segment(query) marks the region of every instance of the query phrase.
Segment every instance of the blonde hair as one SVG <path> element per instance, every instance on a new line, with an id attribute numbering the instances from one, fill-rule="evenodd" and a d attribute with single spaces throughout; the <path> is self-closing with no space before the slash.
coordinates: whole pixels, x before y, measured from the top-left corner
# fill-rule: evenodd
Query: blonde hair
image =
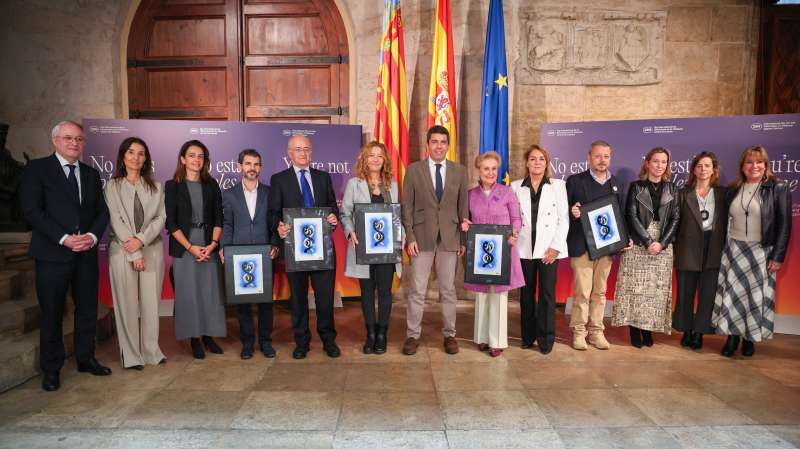
<path id="1" fill-rule="evenodd" d="M 481 164 L 488 159 L 492 159 L 496 161 L 499 167 L 501 164 L 501 156 L 495 151 L 491 150 L 484 153 L 477 155 L 475 159 L 474 165 L 476 169 L 479 169 Z"/>
<path id="2" fill-rule="evenodd" d="M 544 156 L 546 165 L 544 176 L 546 178 L 551 178 L 552 176 L 551 166 L 550 164 L 551 160 L 549 152 L 544 148 L 536 144 L 533 144 L 525 150 L 523 159 L 527 169 L 527 162 L 530 155 L 533 151 L 538 151 Z"/>
<path id="3" fill-rule="evenodd" d="M 387 150 L 384 144 L 376 141 L 370 141 L 361 147 L 360 151 L 357 157 L 354 172 L 357 177 L 364 180 L 369 181 L 369 168 L 367 162 L 372 148 L 378 148 L 381 150 L 384 161 L 381 168 L 380 177 L 383 184 L 386 189 L 390 188 L 393 176 L 393 171 L 391 162 L 388 156 Z"/>
<path id="4" fill-rule="evenodd" d="M 671 155 L 668 149 L 661 147 L 656 147 L 647 152 L 644 160 L 642 163 L 639 175 L 640 180 L 646 180 L 648 177 L 648 172 L 647 165 L 655 154 L 661 153 L 667 155 L 667 167 L 661 178 L 662 181 L 669 181 L 671 177 Z"/>
<path id="5" fill-rule="evenodd" d="M 778 179 L 772 172 L 767 151 L 763 146 L 752 146 L 745 149 L 740 158 L 736 178 L 731 185 L 731 188 L 737 189 L 744 183 L 746 178 L 743 172 L 743 167 L 748 157 L 756 154 L 765 165 L 765 172 L 762 181 L 769 180 L 777 181 Z"/>

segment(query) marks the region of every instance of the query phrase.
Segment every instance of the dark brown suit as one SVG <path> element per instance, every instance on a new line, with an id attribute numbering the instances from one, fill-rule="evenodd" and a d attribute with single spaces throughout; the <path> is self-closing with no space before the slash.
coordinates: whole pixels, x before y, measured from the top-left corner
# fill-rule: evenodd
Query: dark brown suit
<path id="1" fill-rule="evenodd" d="M 714 333 L 710 322 L 713 308 L 721 257 L 725 243 L 728 221 L 728 211 L 725 200 L 727 191 L 725 187 L 716 186 L 714 190 L 714 219 L 711 231 L 703 232 L 701 213 L 697 195 L 693 187 L 685 187 L 680 190 L 679 197 L 680 220 L 677 234 L 674 242 L 676 275 L 678 292 L 675 310 L 673 316 L 673 327 L 681 332 Z M 698 300 L 697 310 L 695 314 L 694 300 L 696 292 Z"/>

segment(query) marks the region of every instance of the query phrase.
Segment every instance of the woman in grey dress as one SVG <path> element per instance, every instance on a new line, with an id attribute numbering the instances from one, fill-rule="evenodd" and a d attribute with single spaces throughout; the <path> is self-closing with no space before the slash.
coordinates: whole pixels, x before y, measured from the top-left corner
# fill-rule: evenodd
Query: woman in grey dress
<path id="1" fill-rule="evenodd" d="M 204 347 L 213 353 L 219 354 L 223 352 L 212 337 L 226 335 L 225 315 L 224 310 L 220 261 L 217 255 L 222 229 L 222 216 L 221 193 L 218 185 L 209 174 L 209 151 L 201 141 L 193 140 L 185 143 L 181 148 L 174 177 L 165 183 L 166 228 L 170 234 L 169 252 L 172 257 L 173 283 L 175 294 L 175 331 L 177 339 L 190 338 L 192 351 L 195 358 L 201 359 L 205 357 Z"/>

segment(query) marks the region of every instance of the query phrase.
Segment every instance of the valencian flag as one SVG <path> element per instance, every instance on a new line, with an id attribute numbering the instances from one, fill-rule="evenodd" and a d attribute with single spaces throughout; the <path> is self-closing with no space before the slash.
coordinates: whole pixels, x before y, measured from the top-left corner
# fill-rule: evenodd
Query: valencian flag
<path id="1" fill-rule="evenodd" d="M 395 178 L 402 193 L 402 183 L 405 171 L 409 161 L 408 144 L 409 140 L 408 127 L 408 107 L 404 53 L 403 33 L 400 8 L 400 0 L 385 0 L 378 77 L 375 129 L 373 134 L 375 139 L 386 146 L 394 169 Z"/>
<path id="2" fill-rule="evenodd" d="M 507 77 L 503 11 L 502 0 L 490 0 L 484 60 L 483 83 L 482 82 L 483 94 L 481 107 L 480 154 L 493 150 L 500 154 L 502 162 L 498 174 L 498 180 L 508 185 L 510 181 L 508 170 L 509 149 L 508 144 L 508 81 Z"/>
<path id="3" fill-rule="evenodd" d="M 456 96 L 454 62 L 450 0 L 437 0 L 436 15 L 430 85 L 429 89 L 428 116 L 427 124 L 429 128 L 435 125 L 441 125 L 449 130 L 449 149 L 447 155 L 448 160 L 456 161 L 457 157 Z"/>

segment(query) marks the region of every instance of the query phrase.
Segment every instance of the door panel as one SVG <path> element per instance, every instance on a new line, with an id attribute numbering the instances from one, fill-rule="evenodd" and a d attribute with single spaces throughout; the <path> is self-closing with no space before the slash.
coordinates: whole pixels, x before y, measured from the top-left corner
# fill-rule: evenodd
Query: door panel
<path id="1" fill-rule="evenodd" d="M 181 118 L 328 123 L 348 123 L 348 49 L 343 22 L 332 0 L 143 0 L 132 23 L 128 49 L 129 102 L 131 118 Z"/>

